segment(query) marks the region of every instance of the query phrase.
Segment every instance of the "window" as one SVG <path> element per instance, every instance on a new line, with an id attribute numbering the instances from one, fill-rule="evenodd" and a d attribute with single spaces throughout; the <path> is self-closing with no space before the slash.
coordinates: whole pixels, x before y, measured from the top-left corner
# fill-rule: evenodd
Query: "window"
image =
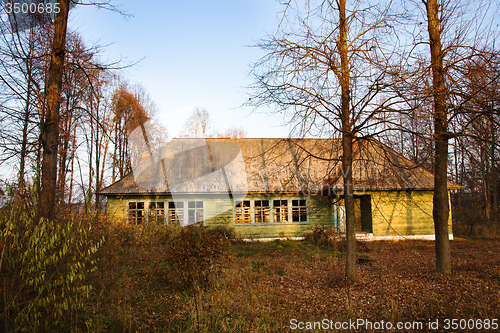
<path id="1" fill-rule="evenodd" d="M 274 208 L 273 212 L 274 218 L 274 222 L 278 223 L 279 222 L 288 222 L 288 200 L 274 200 L 273 203 Z"/>
<path id="2" fill-rule="evenodd" d="M 235 223 L 251 223 L 252 221 L 251 212 L 250 201 L 242 201 L 237 204 L 235 210 Z"/>
<path id="3" fill-rule="evenodd" d="M 307 199 L 281 199 L 277 200 L 261 199 L 250 200 L 245 200 L 240 202 L 234 206 L 234 224 L 245 225 L 254 223 L 263 224 L 286 223 L 308 223 L 308 214 Z"/>
<path id="4" fill-rule="evenodd" d="M 180 225 L 184 223 L 184 202 L 169 202 L 168 205 L 168 224 L 171 225 Z"/>
<path id="5" fill-rule="evenodd" d="M 307 211 L 306 200 L 302 199 L 300 200 L 292 200 L 292 222 L 307 222 Z"/>
<path id="6" fill-rule="evenodd" d="M 165 203 L 163 202 L 149 202 L 148 210 L 149 212 L 148 224 L 157 225 L 164 224 L 165 222 L 165 206 L 164 208 Z"/>
<path id="7" fill-rule="evenodd" d="M 204 214 L 203 205 L 203 201 L 189 201 L 188 204 L 188 223 L 190 224 L 199 223 L 203 223 Z"/>
<path id="8" fill-rule="evenodd" d="M 270 201 L 268 200 L 255 200 L 254 205 L 255 203 L 255 222 L 258 223 L 269 223 L 270 221 L 270 207 L 269 205 Z"/>
<path id="9" fill-rule="evenodd" d="M 136 225 L 140 225 L 143 224 L 145 215 L 145 207 L 144 202 L 129 202 L 128 206 L 128 210 L 127 214 L 128 222 Z"/>
<path id="10" fill-rule="evenodd" d="M 186 224 L 204 223 L 204 201 L 153 201 L 139 202 L 131 201 L 127 203 L 127 217 L 128 223 L 136 225 L 150 224 L 151 225 L 161 225 L 165 224 L 182 226 Z"/>

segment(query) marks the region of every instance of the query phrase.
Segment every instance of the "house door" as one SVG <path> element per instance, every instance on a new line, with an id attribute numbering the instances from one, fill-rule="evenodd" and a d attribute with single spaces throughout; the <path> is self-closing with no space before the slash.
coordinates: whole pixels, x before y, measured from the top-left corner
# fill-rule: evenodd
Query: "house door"
<path id="1" fill-rule="evenodd" d="M 360 197 L 361 224 L 361 231 L 366 232 L 372 233 L 373 231 L 372 222 L 371 195 L 364 195 Z"/>

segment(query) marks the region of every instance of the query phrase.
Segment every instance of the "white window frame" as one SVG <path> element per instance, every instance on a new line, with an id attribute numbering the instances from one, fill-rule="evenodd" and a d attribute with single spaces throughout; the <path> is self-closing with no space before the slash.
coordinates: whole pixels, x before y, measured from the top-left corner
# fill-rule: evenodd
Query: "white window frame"
<path id="1" fill-rule="evenodd" d="M 179 201 L 169 200 L 171 201 L 167 201 L 167 213 L 166 224 L 169 225 L 174 225 L 179 226 L 183 224 L 184 224 L 185 214 L 185 213 L 184 209 L 185 205 L 184 201 Z M 176 219 L 172 222 L 170 221 L 171 213 L 172 211 L 175 215 Z M 178 207 L 178 204 L 182 204 L 182 207 Z M 175 207 L 171 208 L 171 203 Z"/>
<path id="2" fill-rule="evenodd" d="M 256 225 L 275 225 L 298 224 L 309 224 L 309 199 L 301 197 L 286 197 L 270 198 L 267 197 L 263 198 L 253 198 L 242 200 L 243 201 L 250 201 L 250 210 L 251 222 L 236 222 L 237 214 L 237 210 L 241 208 L 236 205 L 237 204 L 233 204 L 233 226 Z M 294 200 L 301 200 L 305 200 L 306 216 L 306 221 L 293 221 L 293 210 L 292 201 Z M 260 207 L 255 205 L 255 201 L 268 201 L 270 206 L 262 206 L 269 209 L 268 215 L 269 217 L 269 222 L 257 222 L 257 209 Z M 286 221 L 282 222 L 275 222 L 275 209 L 279 208 L 274 206 L 274 200 L 279 200 L 281 204 L 283 201 L 287 201 L 286 211 Z M 299 208 L 305 206 L 298 206 Z"/>
<path id="3" fill-rule="evenodd" d="M 193 208 L 197 210 L 197 214 L 202 214 L 203 218 L 203 225 L 206 226 L 206 200 L 187 199 L 179 200 L 165 199 L 161 199 L 157 200 L 143 198 L 145 199 L 135 199 L 127 200 L 126 205 L 126 220 L 127 224 L 137 225 L 149 225 L 150 221 L 149 220 L 150 215 L 149 206 L 151 202 L 164 202 L 164 209 L 163 207 L 164 215 L 164 219 L 163 223 L 159 223 L 155 225 L 176 225 L 169 222 L 170 212 L 170 203 L 175 202 L 183 202 L 183 208 L 174 208 L 178 211 L 182 212 L 182 216 L 185 222 L 189 217 L 189 202 L 201 202 L 202 208 L 198 207 Z M 130 203 L 135 202 L 137 208 L 137 203 L 144 203 L 143 214 L 143 222 L 139 224 L 133 222 L 129 220 L 130 204 Z"/>
<path id="4" fill-rule="evenodd" d="M 254 207 L 253 214 L 254 212 L 254 217 L 253 222 L 260 224 L 269 224 L 273 222 L 272 217 L 272 207 L 271 200 L 267 199 L 257 199 L 253 200 Z M 267 201 L 267 206 L 256 206 L 255 204 L 257 201 L 262 202 Z M 258 221 L 257 223 L 257 216 L 263 217 L 267 216 L 268 220 L 269 221 Z M 257 209 L 264 211 L 264 208 L 267 212 L 267 214 L 257 214 Z"/>
<path id="5" fill-rule="evenodd" d="M 243 200 L 236 205 L 235 204 L 234 213 L 234 220 L 233 218 L 234 223 L 239 225 L 252 223 L 254 219 L 253 214 L 252 204 L 251 200 Z M 244 205 L 248 202 L 248 206 Z"/>
<path id="6" fill-rule="evenodd" d="M 290 221 L 295 223 L 306 222 L 308 221 L 309 214 L 308 208 L 308 204 L 307 199 L 292 199 L 291 202 L 291 219 Z M 294 221 L 294 215 L 295 211 L 300 220 L 298 221 Z M 301 219 L 304 213 L 303 210 L 305 207 L 305 217 L 306 217 L 305 221 L 302 221 Z M 293 206 L 293 201 L 298 201 L 298 205 L 297 206 Z M 305 205 L 301 205 L 302 201 L 305 201 Z"/>
<path id="7" fill-rule="evenodd" d="M 190 224 L 196 224 L 190 222 L 191 214 L 189 213 L 194 212 L 194 216 L 196 221 L 197 220 L 199 216 L 200 211 L 201 211 L 202 219 L 202 225 L 206 226 L 205 215 L 205 201 L 201 200 L 186 200 L 184 206 L 185 211 L 184 215 L 185 220 L 187 216 L 187 222 Z M 190 207 L 190 203 L 194 203 L 195 207 Z M 198 207 L 199 203 L 201 203 L 202 208 Z"/>
<path id="8" fill-rule="evenodd" d="M 140 225 L 146 225 L 148 222 L 147 215 L 148 213 L 146 208 L 148 204 L 145 200 L 128 200 L 126 206 L 126 214 L 127 224 Z M 142 219 L 142 223 L 138 224 L 137 221 L 137 217 L 138 219 L 137 213 L 142 210 Z M 136 213 L 135 218 L 134 216 L 135 221 L 130 221 L 131 215 L 130 217 L 131 212 L 135 212 Z M 136 207 L 140 204 L 144 205 L 142 209 Z M 135 203 L 135 208 L 131 208 L 131 203 Z"/>
<path id="9" fill-rule="evenodd" d="M 291 205 L 288 199 L 283 199 L 279 198 L 281 199 L 276 199 L 272 200 L 272 213 L 273 217 L 272 221 L 276 224 L 283 224 L 291 222 L 290 216 L 290 205 Z M 283 203 L 284 202 L 287 204 L 283 205 Z"/>
<path id="10" fill-rule="evenodd" d="M 166 221 L 167 216 L 166 215 L 166 211 L 165 207 L 166 202 L 162 200 L 152 200 L 147 203 L 147 225 L 151 224 L 151 220 L 153 216 L 156 221 L 157 222 L 153 225 L 164 225 Z M 157 218 L 157 216 L 160 216 L 163 215 L 163 222 L 162 220 Z M 159 208 L 157 204 L 162 204 L 164 208 Z M 151 204 L 154 204 L 155 208 L 151 209 Z M 159 214 L 162 210 L 164 214 Z M 152 212 L 156 213 L 152 214 Z"/>

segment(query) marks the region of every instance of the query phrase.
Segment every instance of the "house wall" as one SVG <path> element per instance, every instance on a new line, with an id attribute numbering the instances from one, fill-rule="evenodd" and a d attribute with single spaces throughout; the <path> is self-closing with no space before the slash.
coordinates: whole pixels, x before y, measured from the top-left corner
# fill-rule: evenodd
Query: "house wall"
<path id="1" fill-rule="evenodd" d="M 204 208 L 205 216 L 209 217 L 203 222 L 207 226 L 225 226 L 233 228 L 237 237 L 248 239 L 253 238 L 303 237 L 304 232 L 310 231 L 317 225 L 326 225 L 332 227 L 334 226 L 334 209 L 330 203 L 329 198 L 320 196 L 312 196 L 308 198 L 295 195 L 282 195 L 278 197 L 274 196 L 254 195 L 249 194 L 244 200 L 292 200 L 307 199 L 307 206 L 308 212 L 307 221 L 303 222 L 271 223 L 262 223 L 238 224 L 234 223 L 234 211 L 230 201 L 225 197 L 212 196 L 210 199 L 204 198 Z M 119 195 L 115 196 L 109 196 L 107 202 L 107 213 L 108 221 L 126 223 L 127 221 L 127 203 L 130 201 L 169 201 L 173 198 L 169 195 L 157 196 L 145 195 Z M 192 196 L 193 201 L 197 196 Z M 190 196 L 185 199 L 189 200 Z"/>
<path id="2" fill-rule="evenodd" d="M 425 191 L 384 191 L 370 192 L 371 198 L 373 229 L 373 236 L 379 236 L 420 235 L 434 235 L 434 224 L 432 215 L 433 203 L 433 191 Z M 449 224 L 449 233 L 452 234 L 452 218 L 450 209 Z"/>
<path id="3" fill-rule="evenodd" d="M 233 211 L 231 206 L 223 213 L 205 222 L 208 226 L 223 225 L 233 228 L 237 237 L 245 239 L 270 238 L 280 238 L 303 237 L 305 232 L 309 232 L 317 225 L 326 225 L 332 227 L 334 226 L 334 211 L 327 197 L 317 196 L 312 196 L 308 199 L 303 197 L 291 195 L 282 195 L 278 197 L 273 197 L 261 195 L 248 195 L 245 200 L 270 200 L 285 199 L 289 200 L 300 199 L 307 199 L 308 205 L 308 218 L 307 222 L 271 223 L 261 224 L 257 223 L 243 224 L 239 224 L 233 223 Z M 217 201 L 206 206 L 216 205 Z"/>
<path id="4" fill-rule="evenodd" d="M 432 216 L 432 191 L 374 191 L 365 193 L 371 196 L 372 230 L 374 236 L 434 235 L 434 228 Z M 331 204 L 330 198 L 321 196 L 309 196 L 308 201 L 308 217 L 307 222 L 274 223 L 264 224 L 255 223 L 245 224 L 237 224 L 233 222 L 234 216 L 233 208 L 228 200 L 221 197 L 211 197 L 208 201 L 205 197 L 205 216 L 214 216 L 205 220 L 205 225 L 210 226 L 222 225 L 234 228 L 237 237 L 248 239 L 254 238 L 303 237 L 304 233 L 310 231 L 317 225 L 324 225 L 334 227 L 336 206 Z M 172 200 L 171 196 L 167 195 L 160 196 L 128 195 L 126 196 L 109 196 L 107 203 L 107 215 L 109 221 L 127 222 L 127 201 L 163 201 Z M 361 231 L 361 212 L 360 201 L 358 197 L 355 201 L 356 230 Z M 254 194 L 249 194 L 245 200 L 266 199 L 273 200 L 278 198 Z M 279 198 L 292 200 L 305 198 L 294 195 L 283 195 Z M 450 210 L 449 225 L 451 235 L 452 229 L 451 223 L 452 219 Z M 194 195 L 191 199 L 197 199 Z"/>
<path id="5" fill-rule="evenodd" d="M 126 213 L 127 209 L 126 205 L 127 201 L 123 196 L 108 196 L 107 201 L 106 212 L 108 222 L 126 222 Z"/>

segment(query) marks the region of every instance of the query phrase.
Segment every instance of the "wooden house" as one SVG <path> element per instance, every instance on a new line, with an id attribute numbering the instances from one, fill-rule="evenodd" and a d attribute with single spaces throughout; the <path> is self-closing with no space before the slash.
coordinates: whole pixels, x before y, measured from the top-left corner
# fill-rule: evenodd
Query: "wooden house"
<path id="1" fill-rule="evenodd" d="M 345 210 L 342 197 L 344 192 L 341 165 L 341 141 L 337 139 L 175 139 L 169 144 L 170 148 L 158 153 L 158 158 L 146 168 L 136 168 L 134 172 L 103 190 L 101 194 L 107 196 L 107 220 L 137 225 L 152 224 L 182 224 L 199 222 L 207 226 L 225 225 L 233 228 L 238 237 L 248 239 L 299 238 L 318 225 L 330 226 L 341 232 L 345 230 Z M 434 239 L 434 228 L 432 216 L 433 174 L 410 161 L 378 141 L 357 140 L 354 145 L 353 178 L 354 182 L 352 190 L 355 196 L 356 229 L 359 234 L 369 239 L 418 238 Z M 171 146 L 177 151 L 189 151 L 181 147 L 192 148 L 193 140 L 202 140 L 206 145 L 206 151 L 190 149 L 191 155 L 172 154 Z M 188 159 L 193 165 L 202 166 L 202 172 L 184 166 L 165 178 L 166 171 L 174 169 L 176 164 L 182 163 L 181 158 Z M 459 185 L 448 181 L 448 189 L 459 189 Z M 217 170 L 220 175 L 208 178 L 210 174 L 215 175 Z M 449 227 L 452 235 L 450 210 Z M 175 182 L 179 178 L 183 179 L 182 183 Z"/>

